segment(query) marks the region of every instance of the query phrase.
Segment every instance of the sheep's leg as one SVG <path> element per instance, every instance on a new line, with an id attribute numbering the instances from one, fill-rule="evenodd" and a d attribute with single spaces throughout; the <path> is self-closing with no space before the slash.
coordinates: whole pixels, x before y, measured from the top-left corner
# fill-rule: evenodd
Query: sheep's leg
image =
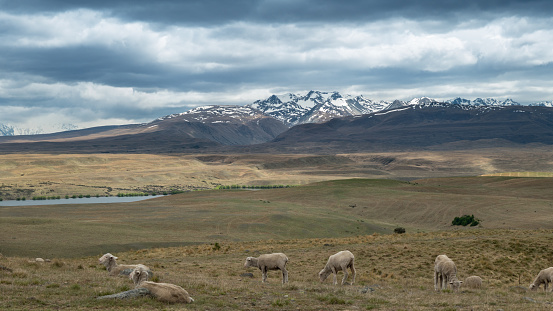
<path id="1" fill-rule="evenodd" d="M 283 284 L 288 282 L 288 273 L 285 267 L 282 270 L 283 280 Z"/>
<path id="2" fill-rule="evenodd" d="M 348 277 L 347 266 L 348 265 L 343 265 L 345 266 L 341 266 L 342 270 L 344 274 L 341 284 L 342 285 L 344 285 L 345 284 Z"/>
<path id="3" fill-rule="evenodd" d="M 102 296 L 95 298 L 98 299 L 122 299 L 135 298 L 147 295 L 151 295 L 152 294 L 148 289 L 144 288 L 136 288 L 134 289 L 123 292 L 122 292 L 115 294 Z"/>
<path id="4" fill-rule="evenodd" d="M 356 276 L 356 271 L 353 264 L 350 267 L 352 274 L 352 285 L 354 284 Z"/>
<path id="5" fill-rule="evenodd" d="M 265 283 L 267 278 L 267 269 L 268 268 L 264 267 L 260 270 L 262 270 L 262 282 Z"/>
<path id="6" fill-rule="evenodd" d="M 435 289 L 438 291 L 442 289 L 443 281 L 443 275 L 441 273 L 437 272 L 435 272 Z"/>
<path id="7" fill-rule="evenodd" d="M 332 266 L 333 280 L 333 284 L 336 285 L 337 285 L 337 270 L 333 267 Z"/>
<path id="8" fill-rule="evenodd" d="M 449 277 L 446 275 L 442 274 L 442 289 L 446 289 L 447 291 L 447 287 L 449 282 Z"/>
<path id="9" fill-rule="evenodd" d="M 544 292 L 547 292 L 548 286 L 549 281 L 548 283 L 547 279 L 544 283 Z"/>

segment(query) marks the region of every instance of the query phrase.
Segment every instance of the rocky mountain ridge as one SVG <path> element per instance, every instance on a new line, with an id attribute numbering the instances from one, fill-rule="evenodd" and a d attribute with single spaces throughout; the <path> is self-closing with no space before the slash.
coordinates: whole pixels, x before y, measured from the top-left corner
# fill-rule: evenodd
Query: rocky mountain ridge
<path id="1" fill-rule="evenodd" d="M 391 101 L 377 101 L 369 99 L 362 95 L 355 96 L 349 95 L 343 95 L 338 92 L 309 91 L 305 94 L 295 94 L 289 93 L 281 95 L 272 95 L 266 99 L 256 101 L 246 105 L 215 105 L 198 107 L 185 112 L 164 116 L 157 120 L 163 120 L 180 117 L 189 122 L 220 123 L 230 123 L 239 119 L 258 118 L 262 115 L 274 118 L 289 127 L 301 124 L 312 123 L 322 123 L 338 117 L 356 116 L 413 105 L 424 105 L 440 101 L 428 97 L 414 98 L 408 101 L 395 100 Z M 73 130 L 79 129 L 73 124 L 52 125 L 47 128 L 25 129 L 0 123 L 0 136 L 34 135 Z M 471 100 L 458 97 L 442 102 L 467 106 L 468 108 L 482 106 L 510 106 L 521 105 L 511 99 L 501 100 L 493 98 L 478 98 Z M 553 101 L 543 101 L 530 104 L 529 106 L 553 107 Z"/>

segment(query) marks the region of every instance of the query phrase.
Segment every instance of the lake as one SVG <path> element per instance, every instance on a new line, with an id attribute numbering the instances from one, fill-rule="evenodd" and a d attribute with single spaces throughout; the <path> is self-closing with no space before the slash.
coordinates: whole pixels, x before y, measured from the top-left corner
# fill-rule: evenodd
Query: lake
<path id="1" fill-rule="evenodd" d="M 81 198 L 77 198 L 46 200 L 10 200 L 0 201 L 0 206 L 23 206 L 46 205 L 73 204 L 78 204 L 115 203 L 132 202 L 150 199 L 163 196 L 164 195 L 157 195 L 155 196 L 145 196 L 123 197 L 112 196 L 108 197 L 99 197 Z"/>

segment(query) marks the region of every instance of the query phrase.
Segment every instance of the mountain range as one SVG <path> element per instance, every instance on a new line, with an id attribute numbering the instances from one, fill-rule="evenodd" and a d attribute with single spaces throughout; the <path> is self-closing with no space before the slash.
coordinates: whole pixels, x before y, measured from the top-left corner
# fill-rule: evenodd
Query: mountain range
<path id="1" fill-rule="evenodd" d="M 329 92 L 311 91 L 304 95 L 300 94 L 295 94 L 273 95 L 264 100 L 258 100 L 249 105 L 281 121 L 289 126 L 308 123 L 320 123 L 338 117 L 362 115 L 406 106 L 435 103 L 440 101 L 427 97 L 415 98 L 409 101 L 402 101 L 398 100 L 392 101 L 374 101 L 362 96 L 341 95 L 339 92 Z M 479 98 L 472 100 L 460 98 L 454 98 L 442 102 L 454 104 L 472 106 L 515 106 L 522 105 L 510 99 L 502 100 L 491 98 Z M 528 106 L 540 106 L 553 107 L 553 101 L 549 102 L 543 102 L 533 103 Z"/>
<path id="2" fill-rule="evenodd" d="M 6 136 L 29 135 L 35 135 L 56 132 L 75 130 L 79 128 L 79 127 L 73 124 L 54 124 L 44 127 L 30 128 L 26 128 L 5 124 L 0 124 L 0 136 Z"/>
<path id="3" fill-rule="evenodd" d="M 305 95 L 274 95 L 245 106 L 203 106 L 181 113 L 165 116 L 147 123 L 118 126 L 107 126 L 38 135 L 6 136 L 0 137 L 0 152 L 46 152 L 89 153 L 107 152 L 120 153 L 229 152 L 317 152 L 327 153 L 351 151 L 414 150 L 433 148 L 463 148 L 476 142 L 491 146 L 500 145 L 553 144 L 553 103 L 546 102 L 523 106 L 511 100 L 477 99 L 472 101 L 459 98 L 443 102 L 424 97 L 408 101 L 374 102 L 361 96 L 343 96 L 336 92 L 331 93 L 311 91 Z"/>
<path id="4" fill-rule="evenodd" d="M 216 107 L 226 107 L 227 113 L 229 109 L 235 108 L 239 110 L 244 106 L 261 112 L 282 122 L 288 127 L 308 123 L 321 123 L 337 117 L 360 115 L 412 105 L 433 103 L 439 101 L 427 97 L 415 98 L 409 101 L 402 101 L 398 100 L 392 101 L 375 101 L 362 96 L 343 95 L 338 92 L 309 91 L 305 94 L 295 94 L 289 93 L 281 95 L 274 95 L 262 100 L 257 100 L 250 104 L 243 106 L 212 106 Z M 0 123 L 0 136 L 34 135 L 65 131 L 76 130 L 78 126 L 71 124 L 53 124 L 45 127 L 33 128 L 23 128 Z M 511 99 L 501 100 L 490 98 L 478 98 L 471 100 L 460 98 L 454 98 L 442 102 L 462 105 L 475 106 L 513 106 L 521 105 Z M 529 106 L 536 106 L 553 107 L 553 101 L 530 103 Z M 165 118 L 199 113 L 197 108 L 190 111 L 163 117 Z M 199 108 L 207 112 L 203 107 Z"/>

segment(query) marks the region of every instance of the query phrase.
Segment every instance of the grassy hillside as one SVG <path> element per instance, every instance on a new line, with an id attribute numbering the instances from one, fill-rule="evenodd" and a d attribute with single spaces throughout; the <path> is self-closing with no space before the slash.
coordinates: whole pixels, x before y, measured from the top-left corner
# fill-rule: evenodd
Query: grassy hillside
<path id="1" fill-rule="evenodd" d="M 260 190 L 218 190 L 196 191 L 131 203 L 4 207 L 0 208 L 0 253 L 11 256 L 48 257 L 70 257 L 100 254 L 106 250 L 115 251 L 205 243 L 340 237 L 347 237 L 377 233 L 392 233 L 397 226 L 405 227 L 408 233 L 461 230 L 450 225 L 456 216 L 473 215 L 480 220 L 480 228 L 553 229 L 553 178 L 471 177 L 415 180 L 410 182 L 380 179 L 354 179 L 330 181 L 289 188 Z"/>
<path id="2" fill-rule="evenodd" d="M 422 178 L 509 173 L 533 172 L 520 177 L 540 177 L 549 176 L 553 170 L 553 153 L 550 148 L 529 147 L 523 150 L 487 148 L 464 151 L 442 151 L 342 154 L 338 155 L 235 154 L 161 155 L 137 154 L 92 154 L 88 155 L 68 154 L 10 154 L 0 155 L 0 198 L 6 200 L 26 197 L 27 201 L 34 196 L 97 195 L 115 195 L 120 192 L 159 192 L 172 190 L 211 189 L 219 185 L 272 185 L 276 184 L 302 185 L 320 181 L 353 178 L 381 178 L 407 180 Z"/>
<path id="3" fill-rule="evenodd" d="M 122 310 L 182 309 L 193 310 L 500 310 L 549 310 L 551 305 L 551 296 L 542 291 L 530 292 L 525 289 L 541 269 L 550 266 L 553 256 L 550 246 L 553 241 L 553 230 L 525 230 L 479 229 L 466 231 L 418 233 L 408 233 L 401 235 L 367 235 L 343 238 L 273 240 L 249 242 L 222 242 L 216 245 L 204 245 L 131 251 L 115 253 L 121 263 L 144 263 L 154 271 L 156 281 L 177 284 L 188 290 L 195 302 L 186 306 L 165 304 L 146 297 L 130 300 L 96 300 L 96 297 L 131 289 L 131 282 L 123 277 L 109 277 L 103 266 L 98 264 L 98 256 L 72 258 L 51 258 L 52 262 L 36 263 L 32 257 L 0 257 L 0 310 L 80 310 L 99 309 Z M 459 278 L 463 279 L 470 275 L 480 275 L 484 280 L 483 290 L 463 289 L 458 294 L 450 291 L 435 292 L 433 284 L 433 260 L 439 254 L 446 254 L 456 262 Z M 331 286 L 329 279 L 321 285 L 316 274 L 324 265 L 329 255 L 347 248 L 355 254 L 357 275 L 355 285 Z M 290 283 L 282 285 L 278 271 L 269 271 L 268 283 L 262 284 L 260 270 L 243 270 L 245 257 L 276 251 L 286 253 L 290 259 L 288 266 Z M 244 272 L 253 272 L 253 278 L 242 276 Z"/>

